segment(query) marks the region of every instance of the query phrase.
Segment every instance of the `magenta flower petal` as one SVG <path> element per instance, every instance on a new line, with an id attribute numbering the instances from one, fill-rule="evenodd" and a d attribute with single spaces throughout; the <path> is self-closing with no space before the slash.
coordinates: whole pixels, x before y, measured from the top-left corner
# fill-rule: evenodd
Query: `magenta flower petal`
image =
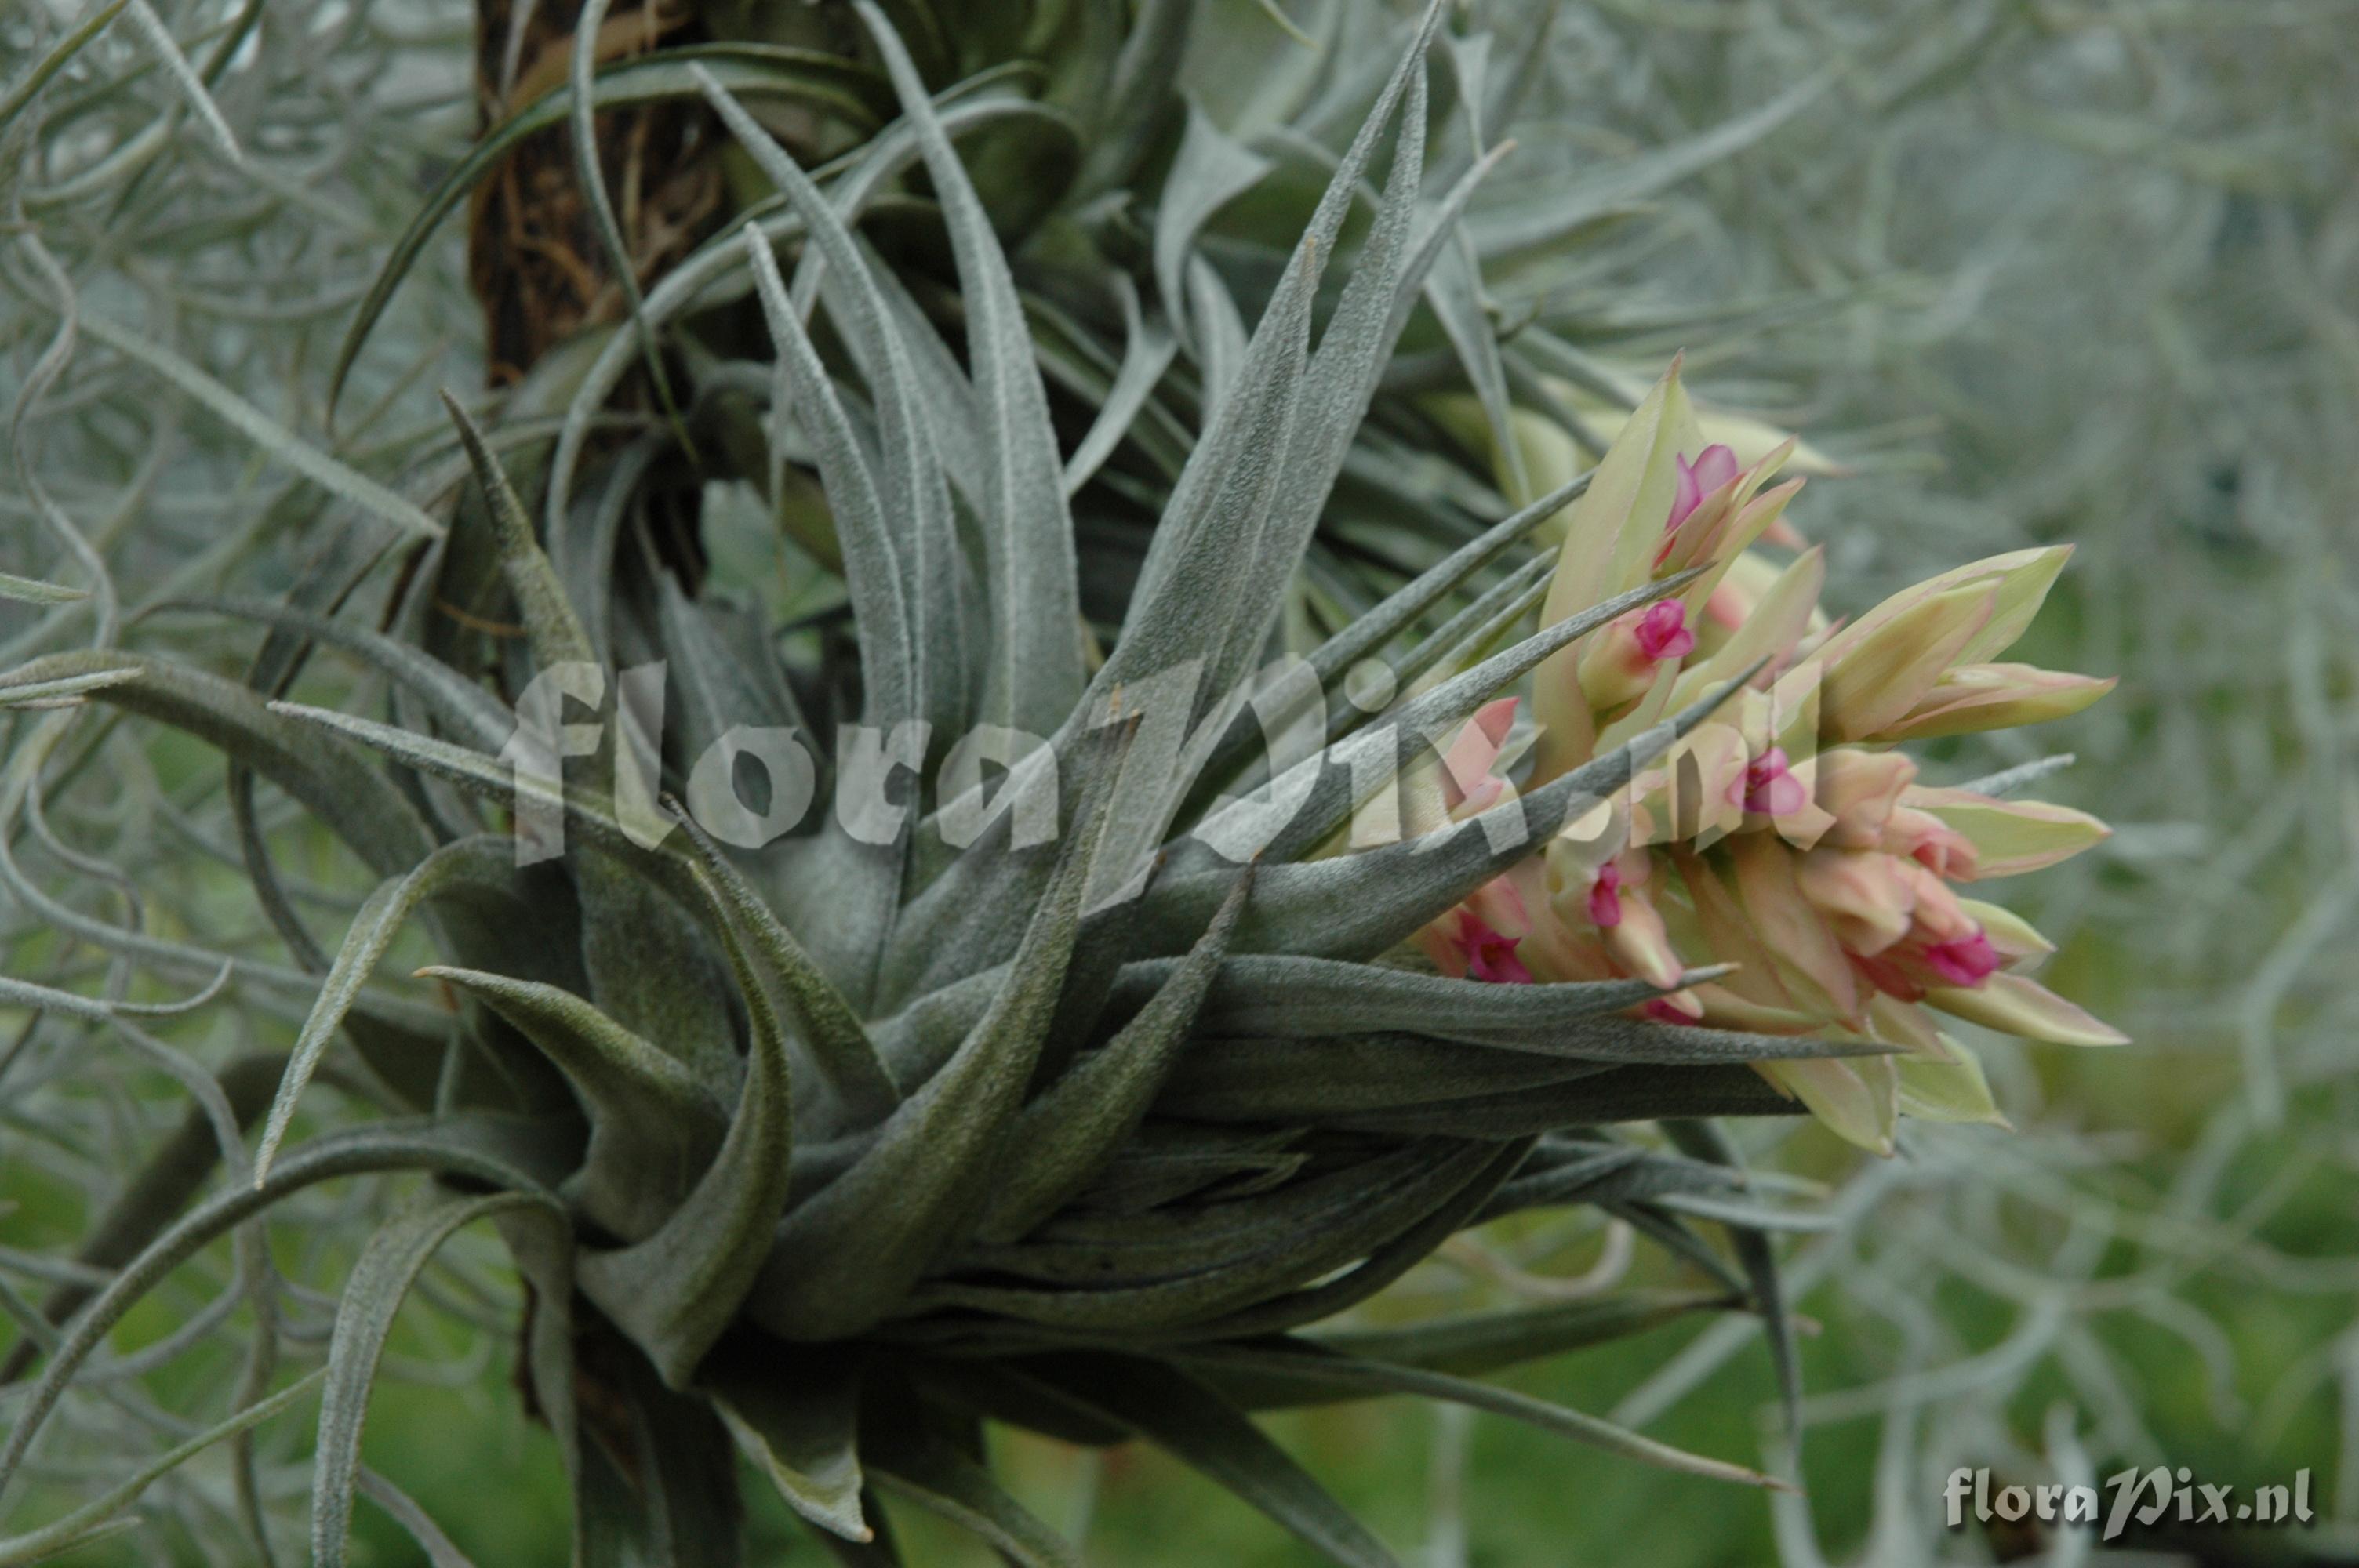
<path id="1" fill-rule="evenodd" d="M 1619 925 L 1623 917 L 1619 895 L 1621 878 L 1618 867 L 1610 861 L 1600 869 L 1589 892 L 1587 905 L 1591 923 L 1602 929 Z"/>
<path id="2" fill-rule="evenodd" d="M 1977 987 L 1999 968 L 1999 958 L 1986 935 L 1978 930 L 1972 935 L 1930 946 L 1923 954 L 1925 964 L 1951 985 L 1964 988 Z"/>
<path id="3" fill-rule="evenodd" d="M 1736 477 L 1740 468 L 1733 449 L 1724 444 L 1714 444 L 1704 449 L 1692 464 L 1683 458 L 1675 456 L 1677 490 L 1665 531 L 1673 531 L 1693 513 L 1704 498 Z"/>
<path id="4" fill-rule="evenodd" d="M 1517 940 L 1502 935 L 1470 912 L 1460 912 L 1460 941 L 1466 953 L 1469 979 L 1490 983 L 1533 984 L 1533 977 L 1516 954 Z"/>
<path id="5" fill-rule="evenodd" d="M 1636 633 L 1637 647 L 1649 662 L 1683 657 L 1696 646 L 1695 634 L 1687 627 L 1685 607 L 1676 600 L 1652 605 L 1639 620 Z"/>
<path id="6" fill-rule="evenodd" d="M 1749 762 L 1743 776 L 1731 784 L 1727 797 L 1748 813 L 1778 816 L 1799 811 L 1810 804 L 1810 788 L 1790 773 L 1788 756 L 1782 748 L 1773 747 Z"/>

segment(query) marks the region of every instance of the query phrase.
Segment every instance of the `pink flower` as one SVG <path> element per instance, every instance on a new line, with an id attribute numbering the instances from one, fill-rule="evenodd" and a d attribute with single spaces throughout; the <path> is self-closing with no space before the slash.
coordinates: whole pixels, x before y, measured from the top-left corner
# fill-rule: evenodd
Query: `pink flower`
<path id="1" fill-rule="evenodd" d="M 1790 773 L 1788 756 L 1781 747 L 1774 747 L 1749 762 L 1742 777 L 1732 782 L 1727 797 L 1748 813 L 1778 816 L 1799 811 L 1810 803 L 1809 788 Z"/>
<path id="2" fill-rule="evenodd" d="M 1675 455 L 1677 491 L 1664 532 L 1673 532 L 1694 512 L 1705 497 L 1734 479 L 1741 469 L 1733 449 L 1722 443 L 1706 447 L 1691 464 L 1685 459 Z"/>
<path id="3" fill-rule="evenodd" d="M 1635 633 L 1639 652 L 1650 662 L 1683 657 L 1696 647 L 1695 634 L 1687 627 L 1685 607 L 1675 600 L 1652 605 L 1639 620 Z"/>
<path id="4" fill-rule="evenodd" d="M 1999 968 L 1999 959 L 1986 934 L 1977 929 L 1971 935 L 1931 945 L 1922 954 L 1923 962 L 1951 986 L 1971 988 L 1979 985 Z"/>
<path id="5" fill-rule="evenodd" d="M 1493 983 L 1532 984 L 1534 979 L 1516 953 L 1517 940 L 1502 935 L 1471 912 L 1461 910 L 1458 940 L 1465 954 L 1468 977 L 1475 980 Z"/>
<path id="6" fill-rule="evenodd" d="M 1621 925 L 1623 914 L 1619 893 L 1622 879 L 1619 868 L 1614 862 L 1609 861 L 1600 868 L 1589 892 L 1587 904 L 1591 923 L 1602 929 Z"/>

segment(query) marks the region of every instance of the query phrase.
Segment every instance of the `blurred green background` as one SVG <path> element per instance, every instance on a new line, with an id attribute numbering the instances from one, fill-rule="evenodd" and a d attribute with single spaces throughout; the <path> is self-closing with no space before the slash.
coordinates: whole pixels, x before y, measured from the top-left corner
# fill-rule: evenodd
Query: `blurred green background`
<path id="1" fill-rule="evenodd" d="M 1599 1563 L 1706 1565 L 2073 1561 L 2078 1545 L 1941 1525 L 1941 1480 L 1957 1465 L 2030 1482 L 2166 1463 L 2245 1488 L 2310 1469 L 2318 1522 L 2303 1531 L 2147 1531 L 2146 1562 L 2359 1561 L 2359 1061 L 2354 1047 L 2358 604 L 2350 576 L 2359 527 L 2359 9 L 2335 1 L 1614 0 L 1559 7 L 1542 97 L 1514 135 L 1549 157 L 1641 149 L 1721 120 L 1822 69 L 1832 87 L 1771 136 L 1660 199 L 1669 238 L 1595 276 L 1591 348 L 1648 373 L 1682 347 L 1701 395 L 1803 429 L 1854 473 L 1812 484 L 1792 515 L 1831 550 L 1830 602 L 1854 611 L 1931 568 L 2036 541 L 2074 540 L 2081 553 L 2022 657 L 2124 678 L 2091 715 L 2007 743 L 2080 756 L 2046 792 L 2117 825 L 2106 849 L 2009 891 L 2014 903 L 2062 945 L 2052 981 L 2136 1038 L 2106 1053 L 1988 1044 L 1993 1080 L 2017 1130 L 1911 1128 L 1899 1158 L 1865 1169 L 1815 1130 L 1756 1130 L 1759 1161 L 1829 1183 L 1828 1222 L 1788 1245 L 1806 1337 L 1805 1498 L 1770 1500 L 1639 1467 L 1490 1419 L 1376 1403 L 1274 1422 L 1279 1438 L 1405 1555 L 1437 1568 Z M 407 1313 L 364 1454 L 485 1567 L 560 1563 L 565 1511 L 553 1446 L 510 1390 L 512 1294 L 488 1246 L 461 1247 L 433 1295 Z M 470 130 L 463 8 L 347 5 L 271 7 L 269 46 L 237 103 L 309 104 L 347 126 L 303 243 L 348 260 L 371 254 Z M 1245 1506 L 1158 1454 L 1082 1454 L 1029 1438 L 1004 1444 L 1017 1493 L 1111 1564 L 1292 1564 L 1310 1559 Z M 1509 1379 L 1698 1451 L 1756 1463 L 1777 1444 L 1766 1352 L 1750 1325 L 1693 1318 Z M 1446 1255 L 1372 1311 L 1405 1314 L 1440 1297 L 1509 1301 L 1620 1261 L 1615 1238 L 1538 1227 Z M 0 1276 L 26 1287 L 82 1218 L 80 1194 L 47 1178 L 34 1126 L 0 1096 Z M 351 288 L 308 330 L 239 338 L 234 321 L 196 314 L 193 339 L 232 346 L 226 373 L 255 388 L 306 387 L 277 416 L 307 419 Z M 468 379 L 471 331 L 451 233 L 398 325 Z M 4 238 L 7 375 L 23 375 L 50 333 L 38 269 Z M 83 1565 L 205 1560 L 164 1527 L 60 1559 Z M 157 501 L 171 552 L 230 548 L 216 511 L 176 511 L 168 489 Z M 190 432 L 206 482 L 234 494 L 255 481 L 234 439 Z M 918 1563 L 989 1562 L 966 1538 L 897 1514 Z M 764 1563 L 824 1561 L 753 1487 Z M 124 1344 L 157 1338 L 205 1298 L 194 1280 L 149 1303 Z M 1956 779 L 2040 753 L 1937 746 L 1928 774 Z M 1729 331 L 1680 342 L 1655 323 L 1696 300 L 1725 302 Z M 0 83 L 18 81 L 44 29 L 0 13 Z M 232 924 L 251 918 L 234 872 L 177 869 Z M 363 1509 L 365 1562 L 422 1560 L 382 1510 Z M 172 1483 L 198 1513 L 227 1508 L 225 1472 L 209 1458 Z M 1623 1280 L 1692 1289 L 1699 1281 L 1642 1248 Z M 40 959 L 40 922 L 10 916 L 9 969 Z M 333 1277 L 324 1253 L 286 1260 L 302 1278 Z M 29 637 L 37 617 L 10 605 L 0 633 Z M 1232 21 L 1297 48 L 1245 5 Z M 160 746 L 160 772 L 210 765 Z"/>

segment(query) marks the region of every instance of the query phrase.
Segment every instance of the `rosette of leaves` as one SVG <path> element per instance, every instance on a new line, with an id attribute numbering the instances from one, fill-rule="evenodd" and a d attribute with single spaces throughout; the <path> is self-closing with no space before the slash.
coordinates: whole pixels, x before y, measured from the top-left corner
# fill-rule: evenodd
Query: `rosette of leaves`
<path id="1" fill-rule="evenodd" d="M 1422 33 L 1381 84 L 1173 482 L 1116 638 L 1100 658 L 1082 616 L 1059 434 L 1006 253 L 897 35 L 864 6 L 947 228 L 968 327 L 963 360 L 908 308 L 844 212 L 705 72 L 696 82 L 779 190 L 797 246 L 798 288 L 758 222 L 732 242 L 777 343 L 783 438 L 808 447 L 837 535 L 856 641 L 852 664 L 782 657 L 775 628 L 689 590 L 644 523 L 617 539 L 619 506 L 560 507 L 544 543 L 489 439 L 452 404 L 480 492 L 390 589 L 396 631 L 462 624 L 473 641 L 396 636 L 321 610 L 318 573 L 287 600 L 227 606 L 273 629 L 247 684 L 132 649 L 50 655 L 0 682 L 11 700 L 101 700 L 217 743 L 243 779 L 254 887 L 296 958 L 324 972 L 285 1067 L 206 1110 L 264 1125 L 251 1175 L 190 1205 L 216 1147 L 204 1130 L 163 1151 L 84 1249 L 107 1281 L 56 1295 L 0 1463 L 3 1485 L 125 1314 L 182 1261 L 304 1188 L 364 1173 L 429 1172 L 426 1201 L 386 1217 L 353 1270 L 327 1351 L 310 1521 L 315 1562 L 343 1561 L 367 1398 L 397 1307 L 445 1238 L 478 1218 L 497 1223 L 531 1292 L 522 1380 L 560 1441 L 585 1563 L 736 1562 L 735 1449 L 848 1562 L 894 1562 L 877 1492 L 947 1514 L 1019 1563 L 1066 1563 L 1074 1552 L 991 1479 L 980 1434 L 994 1421 L 1091 1444 L 1156 1441 L 1346 1564 L 1393 1559 L 1253 1424 L 1251 1411 L 1397 1392 L 1465 1402 L 1642 1459 L 1740 1482 L 1765 1478 L 1483 1382 L 1478 1374 L 1652 1323 L 1686 1303 L 1643 1296 L 1353 1334 L 1317 1331 L 1467 1227 L 1539 1206 L 1599 1205 L 1666 1242 L 1781 1325 L 1763 1225 L 1708 1117 L 1788 1110 L 1748 1065 L 1867 1048 L 1639 1021 L 1645 982 L 1493 987 L 1387 964 L 1403 942 L 1700 723 L 1726 691 L 1451 833 L 1337 853 L 1373 781 L 1411 777 L 1485 699 L 1593 628 L 1679 586 L 1670 577 L 1521 639 L 1548 568 L 1498 565 L 1577 485 L 1506 517 L 1303 654 L 1318 686 L 1286 710 L 1299 758 L 1265 751 L 1243 706 L 1284 629 L 1288 589 L 1440 246 L 1419 221 L 1429 102 Z M 666 801 L 726 798 L 696 768 L 749 726 L 797 732 L 819 750 L 818 783 L 884 782 L 775 843 L 733 850 Z M 255 775 L 287 794 L 384 880 L 330 955 L 280 887 L 250 803 Z M 597 744 L 563 777 L 518 764 L 519 713 L 482 680 L 487 649 L 508 691 L 571 691 Z M 312 648 L 358 659 L 391 690 L 386 719 L 272 701 Z M 382 1102 L 383 1118 L 294 1136 L 306 1088 L 326 1064 Z M 412 996 L 372 984 L 379 959 L 416 923 L 441 953 Z M 961 735 L 1038 736 L 992 782 L 951 768 Z M 1383 190 L 1345 277 L 1332 265 L 1360 189 Z M 1318 695 L 1377 660 L 1390 706 Z M 109 1006 L 13 982 L 11 1002 L 84 1011 Z M 1642 1120 L 1673 1128 L 1680 1154 L 1612 1130 Z M 1690 1227 L 1701 1216 L 1732 1229 L 1734 1268 Z M 239 958 L 226 984 L 283 984 Z"/>

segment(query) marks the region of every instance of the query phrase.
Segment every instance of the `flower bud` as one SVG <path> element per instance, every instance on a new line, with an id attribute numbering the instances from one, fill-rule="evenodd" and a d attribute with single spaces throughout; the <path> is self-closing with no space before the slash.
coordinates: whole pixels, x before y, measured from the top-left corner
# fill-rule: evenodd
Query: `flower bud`
<path id="1" fill-rule="evenodd" d="M 2043 802 L 2004 800 L 1962 790 L 1912 786 L 1903 792 L 1901 808 L 1895 812 L 1896 824 L 1904 816 L 1946 838 L 1952 850 L 1948 864 L 1934 864 L 1935 871 L 1952 880 L 1991 879 L 2024 873 L 2053 865 L 2108 838 L 2112 830 L 2099 819 L 2072 808 Z M 1919 851 L 1917 858 L 1933 864 Z"/>
<path id="2" fill-rule="evenodd" d="M 1880 741 L 1895 742 L 1973 732 L 2047 721 L 2078 713 L 2114 688 L 2118 680 L 2041 669 L 2025 664 L 1962 665 L 1946 671 L 1906 714 L 1871 738 Z"/>
<path id="3" fill-rule="evenodd" d="M 1667 600 L 1619 617 L 1597 635 L 1579 663 L 1578 676 L 1584 697 L 1592 707 L 1603 712 L 1617 708 L 1641 696 L 1655 682 L 1658 666 L 1667 661 L 1675 664 L 1696 647 L 1695 633 L 1688 627 L 1686 607 L 1678 601 Z"/>
<path id="4" fill-rule="evenodd" d="M 1871 752 L 1854 747 L 1841 747 L 1821 753 L 1813 783 L 1818 805 L 1835 820 L 1821 842 L 1838 849 L 1866 849 L 1877 846 L 1903 790 L 1913 782 L 1918 771 L 1913 761 L 1896 752 Z"/>
<path id="5" fill-rule="evenodd" d="M 1995 595 L 1987 585 L 1973 584 L 1927 594 L 1921 586 L 1895 598 L 1904 601 L 1881 619 L 1838 633 L 1821 653 L 1823 734 L 1836 741 L 1864 740 L 1886 730 L 1913 709 L 1992 617 Z"/>

